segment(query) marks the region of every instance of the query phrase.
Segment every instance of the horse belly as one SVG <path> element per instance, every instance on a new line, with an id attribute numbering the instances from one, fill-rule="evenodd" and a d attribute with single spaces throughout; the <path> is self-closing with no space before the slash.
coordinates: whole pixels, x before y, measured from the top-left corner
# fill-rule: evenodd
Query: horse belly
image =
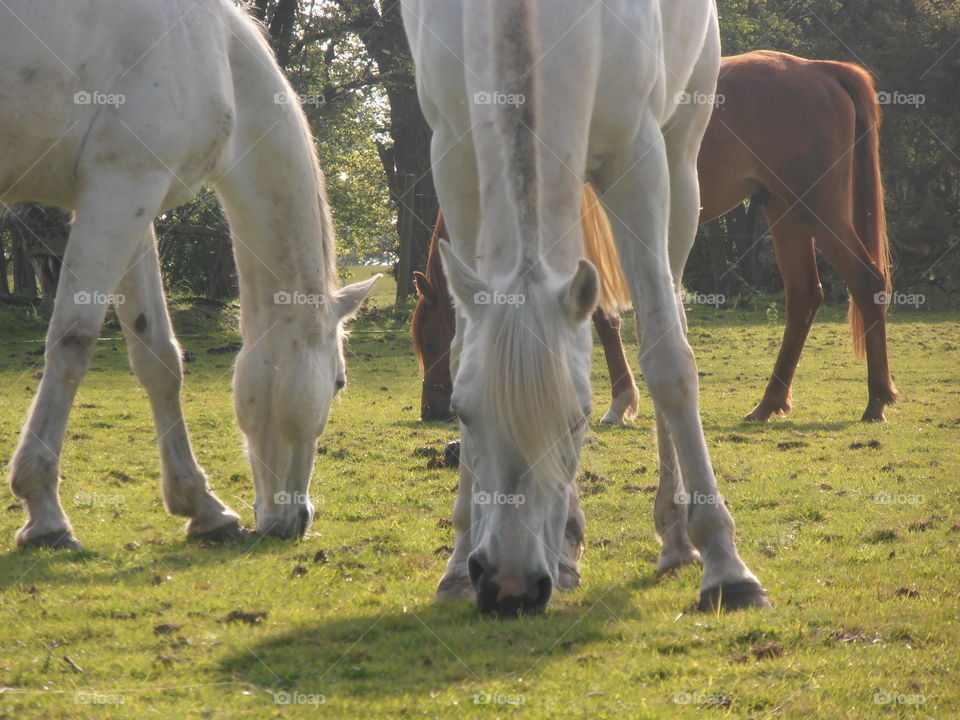
<path id="1" fill-rule="evenodd" d="M 52 64 L 35 53 L 15 54 L 16 45 L 4 42 L 13 28 L 8 25 L 0 34 L 0 43 L 6 47 L 0 51 L 0 197 L 7 203 L 23 200 L 34 200 L 63 205 L 73 196 L 73 167 L 86 127 L 76 111 L 78 106 L 74 103 L 75 81 L 68 70 L 54 60 Z"/>

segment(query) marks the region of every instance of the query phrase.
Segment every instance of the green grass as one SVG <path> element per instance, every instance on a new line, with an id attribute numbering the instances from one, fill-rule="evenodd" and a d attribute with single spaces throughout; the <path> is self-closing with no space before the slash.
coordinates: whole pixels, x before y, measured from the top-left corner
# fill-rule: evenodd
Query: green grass
<path id="1" fill-rule="evenodd" d="M 764 387 L 783 330 L 765 312 L 694 310 L 689 319 L 701 371 L 703 419 L 715 469 L 738 524 L 740 552 L 768 589 L 776 609 L 717 616 L 689 612 L 700 587 L 696 568 L 657 581 L 651 512 L 657 464 L 648 399 L 636 424 L 626 428 L 593 427 L 581 466 L 598 475 L 584 492 L 588 536 L 581 588 L 556 597 L 545 616 L 506 622 L 480 617 L 469 603 L 438 604 L 431 598 L 454 534 L 449 524 L 457 474 L 428 467 L 422 448 L 438 449 L 457 434 L 451 426 L 418 423 L 418 380 L 404 317 L 384 308 L 394 295 L 388 278 L 378 286 L 375 305 L 361 315 L 349 344 L 349 384 L 321 441 L 312 491 L 318 514 L 310 534 L 299 543 L 257 538 L 232 548 L 185 544 L 181 521 L 164 513 L 158 492 L 158 464 L 147 400 L 128 369 L 122 339 L 102 340 L 74 407 L 62 467 L 62 499 L 85 548 L 80 554 L 15 550 L 12 538 L 23 514 L 8 490 L 0 514 L 0 718 L 484 717 L 679 718 L 709 717 L 848 718 L 950 717 L 960 705 L 957 669 L 960 523 L 958 473 L 960 434 L 960 324 L 956 315 L 894 312 L 890 329 L 891 362 L 902 397 L 883 426 L 858 423 L 866 399 L 865 368 L 848 354 L 842 308 L 827 308 L 814 328 L 795 381 L 793 417 L 762 426 L 740 423 Z M 235 310 L 182 300 L 173 303 L 175 322 L 195 360 L 188 364 L 183 399 L 196 450 L 216 492 L 252 523 L 253 489 L 229 395 L 232 357 L 205 352 L 237 340 Z M 0 310 L 0 465 L 8 461 L 37 382 L 42 318 L 18 307 Z M 605 411 L 609 389 L 598 347 L 594 367 L 595 409 Z M 267 614 L 257 623 L 229 620 L 237 611 Z M 278 692 L 295 693 L 296 704 L 276 703 Z M 118 339 L 119 329 L 108 324 L 102 336 Z M 885 492 L 900 503 L 875 502 Z"/>

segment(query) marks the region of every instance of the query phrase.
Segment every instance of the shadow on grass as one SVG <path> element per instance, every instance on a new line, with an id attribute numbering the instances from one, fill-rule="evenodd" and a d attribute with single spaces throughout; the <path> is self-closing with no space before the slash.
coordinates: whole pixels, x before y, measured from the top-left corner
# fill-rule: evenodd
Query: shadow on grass
<path id="1" fill-rule="evenodd" d="M 0 555 L 0 589 L 8 590 L 29 587 L 126 583 L 136 586 L 141 585 L 155 573 L 162 571 L 180 571 L 211 566 L 224 566 L 249 556 L 266 557 L 273 555 L 280 559 L 287 560 L 291 551 L 302 544 L 306 554 L 314 551 L 308 540 L 292 542 L 288 540 L 254 534 L 242 542 L 205 545 L 179 537 L 163 543 L 147 542 L 131 550 L 121 547 L 123 541 L 114 547 L 97 550 L 86 547 L 79 551 L 20 548 L 15 547 Z M 82 572 L 77 572 L 76 567 L 94 564 L 96 569 L 85 568 Z M 144 539 L 136 533 L 131 533 L 131 541 Z"/>
<path id="2" fill-rule="evenodd" d="M 290 688 L 332 696 L 370 697 L 411 696 L 466 686 L 473 689 L 547 673 L 552 661 L 585 652 L 594 644 L 612 639 L 621 621 L 631 621 L 652 608 L 636 603 L 631 594 L 654 586 L 658 580 L 651 574 L 638 579 L 567 596 L 542 615 L 510 620 L 482 616 L 468 600 L 398 604 L 369 610 L 345 609 L 343 613 L 266 639 L 230 654 L 221 661 L 221 672 L 231 680 L 238 679 L 269 688 Z"/>

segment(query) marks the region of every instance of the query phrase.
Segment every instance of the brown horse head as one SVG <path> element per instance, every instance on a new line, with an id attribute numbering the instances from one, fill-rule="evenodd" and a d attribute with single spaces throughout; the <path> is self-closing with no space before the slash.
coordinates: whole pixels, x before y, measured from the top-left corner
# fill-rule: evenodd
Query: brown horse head
<path id="1" fill-rule="evenodd" d="M 455 334 L 455 319 L 451 300 L 442 268 L 437 245 L 440 239 L 448 240 L 442 213 L 438 213 L 437 223 L 431 240 L 425 273 L 414 272 L 414 281 L 419 297 L 412 319 L 413 346 L 423 380 L 421 395 L 421 419 L 425 421 L 449 421 L 455 417 L 450 408 L 450 398 L 452 391 L 452 379 L 450 371 L 450 348 Z"/>

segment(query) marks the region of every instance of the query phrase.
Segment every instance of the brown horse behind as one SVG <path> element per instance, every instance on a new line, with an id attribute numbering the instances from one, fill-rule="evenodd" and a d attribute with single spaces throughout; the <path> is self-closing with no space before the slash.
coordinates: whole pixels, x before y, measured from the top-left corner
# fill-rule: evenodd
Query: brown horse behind
<path id="1" fill-rule="evenodd" d="M 791 410 L 791 386 L 803 345 L 823 298 L 815 257 L 814 239 L 849 288 L 851 299 L 849 316 L 854 352 L 867 355 L 869 397 L 863 421 L 883 421 L 885 406 L 896 401 L 897 393 L 888 370 L 885 327 L 886 299 L 890 289 L 890 266 L 879 159 L 880 112 L 871 75 L 858 66 L 846 63 L 807 60 L 778 52 L 760 51 L 722 59 L 715 108 L 698 157 L 702 207 L 700 223 L 717 217 L 751 196 L 763 200 L 779 269 L 784 280 L 787 318 L 782 345 L 764 396 L 746 419 L 763 421 Z M 443 388 L 449 388 L 449 344 L 454 334 L 448 297 L 444 303 L 445 316 L 426 317 L 435 304 L 421 288 L 421 298 L 414 321 L 414 347 L 425 376 L 424 407 L 443 407 L 449 416 L 449 392 L 445 405 L 427 403 L 427 369 L 443 378 Z M 609 305 L 594 315 L 613 383 L 614 404 L 602 421 L 617 422 L 636 407 L 637 390 L 621 344 L 619 315 Z M 590 228 L 585 220 L 584 237 L 602 238 L 607 231 L 605 259 L 614 251 L 605 217 Z M 431 246 L 433 270 L 428 293 L 446 292 L 439 260 Z M 608 262 L 606 276 L 616 287 L 618 262 Z M 438 353 L 427 346 L 427 334 L 437 338 Z M 597 206 L 595 217 L 604 216 Z"/>

